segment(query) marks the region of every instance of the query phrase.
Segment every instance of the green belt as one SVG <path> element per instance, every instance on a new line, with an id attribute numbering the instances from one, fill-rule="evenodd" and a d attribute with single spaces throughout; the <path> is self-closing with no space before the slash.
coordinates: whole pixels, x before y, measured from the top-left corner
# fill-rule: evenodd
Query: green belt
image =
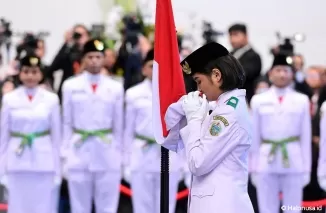
<path id="1" fill-rule="evenodd" d="M 17 132 L 11 132 L 11 136 L 14 137 L 22 138 L 22 140 L 19 146 L 16 151 L 17 155 L 21 155 L 23 152 L 25 148 L 25 146 L 31 147 L 35 138 L 37 138 L 45 136 L 50 134 L 50 131 L 47 130 L 47 131 L 31 133 L 29 134 L 25 134 Z"/>
<path id="2" fill-rule="evenodd" d="M 151 145 L 156 143 L 156 141 L 154 139 L 146 137 L 147 136 L 138 135 L 134 136 L 138 139 L 146 141 L 146 145 Z"/>
<path id="3" fill-rule="evenodd" d="M 110 143 L 110 140 L 106 137 L 108 133 L 109 134 L 112 133 L 112 130 L 110 129 L 92 130 L 86 130 L 74 129 L 74 133 L 80 134 L 82 136 L 81 141 L 82 143 L 86 141 L 87 138 L 92 137 L 99 137 L 102 141 L 106 143 Z M 78 142 L 77 146 L 80 145 Z"/>
<path id="4" fill-rule="evenodd" d="M 296 136 L 292 137 L 286 138 L 282 140 L 263 140 L 262 142 L 266 144 L 271 144 L 272 146 L 271 150 L 270 151 L 268 160 L 270 164 L 273 160 L 274 162 L 276 152 L 278 148 L 280 148 L 282 152 L 282 157 L 283 165 L 287 168 L 290 166 L 289 163 L 288 151 L 286 145 L 289 143 L 298 141 L 300 138 Z"/>

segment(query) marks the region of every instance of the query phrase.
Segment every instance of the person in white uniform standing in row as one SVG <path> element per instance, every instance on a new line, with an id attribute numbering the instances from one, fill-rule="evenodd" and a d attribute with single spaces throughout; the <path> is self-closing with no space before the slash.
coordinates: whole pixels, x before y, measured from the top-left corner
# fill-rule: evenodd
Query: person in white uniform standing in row
<path id="1" fill-rule="evenodd" d="M 253 145 L 251 151 L 251 176 L 253 184 L 257 187 L 259 213 L 278 213 L 280 204 L 279 193 L 283 193 L 282 203 L 285 207 L 284 212 L 293 213 L 302 211 L 299 209 L 293 209 L 289 207 L 301 206 L 303 195 L 303 188 L 310 182 L 311 164 L 311 130 L 310 105 L 308 97 L 292 89 L 293 76 L 292 57 L 284 55 L 276 55 L 271 69 L 269 75 L 272 85 L 268 91 L 254 96 L 251 102 L 251 106 L 253 119 Z"/>
<path id="2" fill-rule="evenodd" d="M 83 51 L 83 58 L 85 69 L 82 73 L 65 81 L 63 85 L 63 129 L 64 145 L 62 148 L 62 153 L 65 160 L 65 170 L 68 186 L 72 213 L 90 213 L 92 206 L 92 200 L 94 198 L 96 213 L 116 213 L 118 208 L 119 198 L 119 187 L 121 179 L 121 173 L 123 150 L 124 148 L 122 143 L 123 131 L 123 99 L 124 91 L 122 85 L 109 77 L 100 73 L 103 66 L 104 58 L 104 43 L 98 40 L 90 40 L 85 45 Z"/>
<path id="3" fill-rule="evenodd" d="M 153 133 L 152 112 L 152 74 L 154 54 L 154 50 L 150 50 L 144 60 L 143 65 L 142 72 L 146 79 L 142 82 L 132 87 L 126 91 L 125 135 L 124 139 L 130 148 L 129 152 L 131 155 L 130 163 L 131 177 L 131 187 L 133 191 L 132 201 L 134 213 L 160 213 L 160 173 L 161 147 L 155 141 Z M 176 205 L 176 196 L 181 173 L 180 175 L 181 166 L 178 157 L 175 153 L 170 152 L 170 168 L 169 209 L 170 213 L 174 213 Z"/>
<path id="4" fill-rule="evenodd" d="M 59 100 L 56 94 L 50 92 L 38 86 L 44 75 L 40 69 L 41 63 L 40 58 L 34 55 L 28 55 L 20 60 L 20 69 L 19 78 L 22 84 L 16 89 L 8 93 L 3 97 L 1 110 L 0 147 L 1 164 L 0 169 L 3 181 L 7 187 L 9 196 L 8 199 L 8 213 L 56 213 L 58 210 L 59 189 L 61 180 L 61 170 L 59 150 L 61 139 L 61 128 Z"/>

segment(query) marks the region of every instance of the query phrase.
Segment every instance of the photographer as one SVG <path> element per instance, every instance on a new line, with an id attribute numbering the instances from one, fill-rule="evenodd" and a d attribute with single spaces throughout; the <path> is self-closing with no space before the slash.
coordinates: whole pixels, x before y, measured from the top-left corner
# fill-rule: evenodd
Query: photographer
<path id="1" fill-rule="evenodd" d="M 230 42 L 232 46 L 233 50 L 231 52 L 232 55 L 239 60 L 245 71 L 246 75 L 246 81 L 243 88 L 246 89 L 246 96 L 249 103 L 254 93 L 254 82 L 260 77 L 262 65 L 261 59 L 259 55 L 252 47 L 249 42 L 247 31 L 247 27 L 243 24 L 234 24 L 229 28 L 229 32 Z"/>
<path id="2" fill-rule="evenodd" d="M 61 101 L 61 90 L 63 82 L 68 78 L 80 72 L 81 70 L 81 51 L 83 46 L 90 38 L 90 33 L 84 25 L 77 24 L 72 30 L 67 32 L 65 36 L 65 42 L 55 57 L 51 65 L 48 70 L 47 75 L 47 79 L 49 79 L 53 88 L 54 80 L 54 73 L 59 70 L 63 70 L 63 73 L 58 91 L 57 92 Z"/>

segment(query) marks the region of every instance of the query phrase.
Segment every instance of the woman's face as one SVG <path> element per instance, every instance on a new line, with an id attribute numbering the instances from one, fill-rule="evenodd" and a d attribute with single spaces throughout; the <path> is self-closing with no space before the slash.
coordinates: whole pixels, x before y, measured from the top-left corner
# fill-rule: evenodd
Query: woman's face
<path id="1" fill-rule="evenodd" d="M 37 86 L 38 86 L 39 82 L 41 82 L 43 76 L 41 71 L 39 67 L 33 67 L 23 66 L 19 74 L 20 81 L 24 84 L 23 85 L 29 88 L 33 88 Z"/>
<path id="2" fill-rule="evenodd" d="M 195 73 L 192 78 L 196 81 L 199 92 L 200 91 L 204 94 L 206 95 L 208 101 L 215 101 L 218 99 L 219 95 L 223 93 L 220 88 L 222 84 L 221 72 L 217 69 L 214 69 L 212 72 L 211 76 L 199 73 Z"/>

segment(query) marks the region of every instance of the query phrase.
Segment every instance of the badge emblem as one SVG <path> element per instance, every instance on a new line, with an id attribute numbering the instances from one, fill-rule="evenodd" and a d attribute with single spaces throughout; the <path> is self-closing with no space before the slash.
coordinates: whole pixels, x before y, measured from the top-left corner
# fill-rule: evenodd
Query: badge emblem
<path id="1" fill-rule="evenodd" d="M 213 120 L 221 121 L 224 125 L 225 126 L 229 126 L 229 123 L 226 118 L 225 118 L 221 116 L 215 115 L 217 116 L 213 116 Z"/>
<path id="2" fill-rule="evenodd" d="M 182 66 L 183 73 L 184 72 L 187 74 L 191 74 L 191 69 L 188 63 L 186 61 Z"/>
<path id="3" fill-rule="evenodd" d="M 103 51 L 104 50 L 104 46 L 103 42 L 99 41 L 100 40 L 95 40 L 94 43 L 95 48 L 99 51 Z"/>
<path id="4" fill-rule="evenodd" d="M 222 131 L 222 127 L 220 123 L 221 122 L 213 122 L 210 128 L 210 134 L 213 136 L 218 136 L 221 131 Z"/>
<path id="5" fill-rule="evenodd" d="M 33 66 L 37 65 L 38 63 L 38 58 L 34 57 L 31 57 L 29 60 L 30 64 Z"/>

